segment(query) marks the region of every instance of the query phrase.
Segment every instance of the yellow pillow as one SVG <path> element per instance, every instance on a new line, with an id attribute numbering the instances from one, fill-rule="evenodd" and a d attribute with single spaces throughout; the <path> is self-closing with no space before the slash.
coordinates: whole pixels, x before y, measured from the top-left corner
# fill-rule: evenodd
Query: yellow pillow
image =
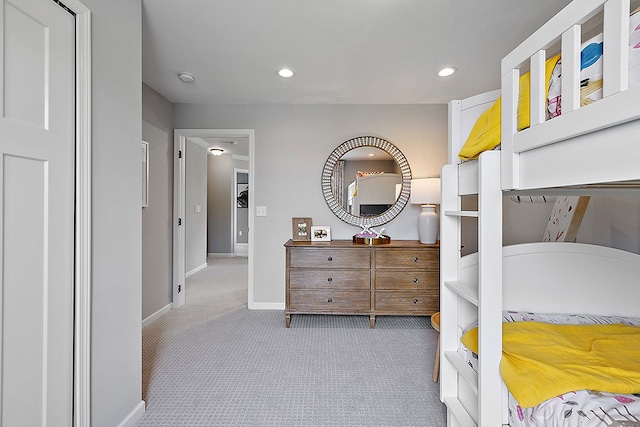
<path id="1" fill-rule="evenodd" d="M 482 152 L 493 149 L 500 144 L 501 138 L 501 98 L 498 98 L 491 106 L 478 117 L 464 145 L 458 155 L 461 160 L 469 160 L 477 158 Z"/>
<path id="2" fill-rule="evenodd" d="M 459 153 L 459 159 L 466 160 L 476 159 L 483 151 L 492 150 L 500 144 L 501 140 L 501 98 L 498 98 L 487 110 L 480 115 L 473 127 L 464 145 Z M 528 72 L 520 76 L 519 87 L 518 112 L 518 130 L 522 130 L 530 126 L 530 76 Z M 546 60 L 545 69 L 545 81 L 549 81 L 552 72 L 557 62 L 560 58 L 560 54 Z M 548 91 L 548 84 L 545 88 L 545 98 Z"/>

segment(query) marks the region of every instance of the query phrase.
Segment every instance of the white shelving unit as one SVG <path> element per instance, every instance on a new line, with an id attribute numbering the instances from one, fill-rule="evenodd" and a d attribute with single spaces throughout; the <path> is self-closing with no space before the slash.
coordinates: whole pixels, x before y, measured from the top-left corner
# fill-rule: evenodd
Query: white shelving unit
<path id="1" fill-rule="evenodd" d="M 485 152 L 479 158 L 477 171 L 483 177 L 475 176 L 477 192 L 460 191 L 461 188 L 473 188 L 474 185 L 461 184 L 459 179 L 469 179 L 470 175 L 460 171 L 468 164 L 447 164 L 442 171 L 442 209 L 444 213 L 441 223 L 441 398 L 447 405 L 449 426 L 497 426 L 503 423 L 502 396 L 495 396 L 495 390 L 500 390 L 502 386 L 499 370 L 501 349 L 494 344 L 500 339 L 501 326 L 502 234 L 502 192 L 500 188 L 500 152 Z M 462 329 L 476 320 L 479 325 L 479 342 L 480 362 L 477 374 L 457 352 Z M 461 220 L 464 216 L 478 219 L 478 253 L 461 258 Z M 461 211 L 461 200 L 464 195 L 478 194 L 478 212 Z"/>

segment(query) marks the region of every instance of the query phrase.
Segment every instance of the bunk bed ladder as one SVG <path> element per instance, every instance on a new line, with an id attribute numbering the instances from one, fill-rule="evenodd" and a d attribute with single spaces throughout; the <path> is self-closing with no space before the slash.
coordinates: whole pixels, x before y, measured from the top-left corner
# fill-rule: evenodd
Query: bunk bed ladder
<path id="1" fill-rule="evenodd" d="M 477 191 L 478 197 L 478 211 L 461 211 L 462 196 L 470 193 L 460 194 L 460 188 L 469 188 L 459 183 L 459 166 L 454 164 L 445 165 L 442 170 L 441 223 L 441 374 L 440 386 L 441 400 L 447 405 L 448 417 L 448 427 L 469 426 L 495 426 L 506 424 L 506 412 L 502 407 L 503 387 L 499 371 L 501 350 L 501 329 L 502 293 L 501 287 L 502 273 L 502 193 L 500 187 L 500 152 L 485 152 L 479 158 Z M 461 329 L 477 317 L 479 326 L 479 363 L 477 372 L 469 366 L 457 352 Z M 478 218 L 478 254 L 461 258 L 461 220 L 465 217 Z M 477 259 L 477 269 L 473 267 Z"/>

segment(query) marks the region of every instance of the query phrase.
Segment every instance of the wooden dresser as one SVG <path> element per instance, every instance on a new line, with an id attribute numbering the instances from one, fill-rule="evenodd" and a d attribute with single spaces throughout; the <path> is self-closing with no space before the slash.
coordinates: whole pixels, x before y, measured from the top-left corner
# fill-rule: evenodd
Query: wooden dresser
<path id="1" fill-rule="evenodd" d="M 322 314 L 369 315 L 371 328 L 375 326 L 376 315 L 431 315 L 439 311 L 439 245 L 422 245 L 418 241 L 398 240 L 388 244 L 371 246 L 353 243 L 347 240 L 336 240 L 329 242 L 289 241 L 285 244 L 286 252 L 286 299 L 285 314 L 286 326 L 290 327 L 291 314 Z"/>

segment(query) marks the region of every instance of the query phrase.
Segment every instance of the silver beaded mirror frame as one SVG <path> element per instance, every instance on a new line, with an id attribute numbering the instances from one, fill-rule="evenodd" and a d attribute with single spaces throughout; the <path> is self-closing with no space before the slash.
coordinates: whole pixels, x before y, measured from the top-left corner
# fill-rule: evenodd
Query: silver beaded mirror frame
<path id="1" fill-rule="evenodd" d="M 346 141 L 336 148 L 329 156 L 323 168 L 321 182 L 324 199 L 331 210 L 339 219 L 353 226 L 375 227 L 388 223 L 396 217 L 405 207 L 409 199 L 410 193 L 411 171 L 407 160 L 403 154 L 395 145 L 381 138 L 370 136 L 361 136 Z M 360 147 L 373 147 L 381 149 L 390 155 L 398 163 L 402 177 L 402 184 L 400 193 L 394 204 L 382 214 L 374 216 L 356 216 L 346 211 L 342 205 L 338 203 L 332 190 L 332 174 L 337 163 L 345 153 Z"/>

